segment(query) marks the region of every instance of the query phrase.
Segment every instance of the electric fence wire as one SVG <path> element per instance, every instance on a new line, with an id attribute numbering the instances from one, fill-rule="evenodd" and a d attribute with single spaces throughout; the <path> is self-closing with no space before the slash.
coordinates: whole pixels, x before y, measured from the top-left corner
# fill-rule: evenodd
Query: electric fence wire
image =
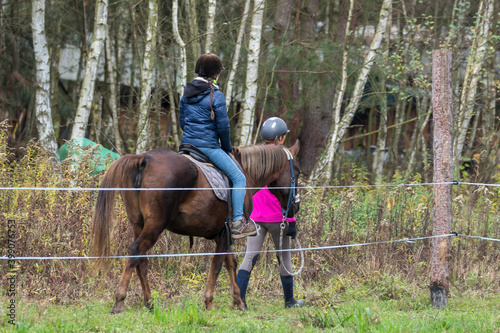
<path id="1" fill-rule="evenodd" d="M 312 251 L 336 249 L 364 246 L 384 244 L 403 242 L 405 243 L 412 244 L 419 240 L 431 239 L 452 236 L 477 238 L 485 240 L 496 241 L 500 241 L 500 239 L 496 239 L 484 237 L 459 234 L 453 231 L 452 233 L 439 235 L 410 238 L 406 238 L 395 240 L 361 243 L 340 245 L 336 245 L 316 247 L 312 247 L 297 249 L 272 250 L 241 252 L 227 252 L 217 253 L 213 252 L 195 253 L 167 254 L 160 254 L 128 255 L 106 256 L 102 257 L 94 256 L 72 256 L 50 257 L 45 257 L 27 256 L 10 258 L 5 256 L 0 257 L 0 260 L 82 260 L 105 259 L 143 258 L 159 258 L 182 257 L 189 257 L 208 256 L 233 254 L 234 255 L 243 255 L 247 253 L 274 253 L 283 252 L 306 251 Z"/>

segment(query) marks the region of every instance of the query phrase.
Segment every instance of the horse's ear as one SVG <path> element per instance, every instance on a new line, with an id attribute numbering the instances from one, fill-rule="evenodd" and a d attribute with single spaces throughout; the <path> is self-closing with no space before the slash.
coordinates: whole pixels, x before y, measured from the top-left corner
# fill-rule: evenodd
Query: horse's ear
<path id="1" fill-rule="evenodd" d="M 300 149 L 300 143 L 298 139 L 297 139 L 293 146 L 289 148 L 290 151 L 294 157 L 297 156 L 298 153 Z"/>

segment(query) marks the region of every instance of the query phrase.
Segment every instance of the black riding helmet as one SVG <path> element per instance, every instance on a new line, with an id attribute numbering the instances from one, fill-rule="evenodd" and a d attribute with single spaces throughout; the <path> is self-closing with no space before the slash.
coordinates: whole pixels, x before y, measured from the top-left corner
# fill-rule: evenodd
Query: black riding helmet
<path id="1" fill-rule="evenodd" d="M 197 61 L 195 67 L 195 73 L 201 77 L 208 78 L 215 78 L 219 74 L 220 74 L 223 69 L 222 63 L 220 59 L 217 55 L 211 53 L 207 53 L 200 56 Z"/>
<path id="2" fill-rule="evenodd" d="M 277 117 L 271 117 L 266 120 L 262 126 L 261 131 L 261 135 L 264 140 L 274 140 L 279 137 L 288 133 L 289 131 L 285 122 L 281 118 Z"/>

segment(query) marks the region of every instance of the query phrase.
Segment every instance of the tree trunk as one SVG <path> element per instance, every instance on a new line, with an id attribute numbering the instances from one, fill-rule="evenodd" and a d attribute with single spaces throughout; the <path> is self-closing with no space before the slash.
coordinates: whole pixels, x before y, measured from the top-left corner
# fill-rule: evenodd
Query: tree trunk
<path id="1" fill-rule="evenodd" d="M 388 129 L 387 130 L 388 118 L 387 101 L 386 86 L 385 88 L 386 81 L 384 73 L 380 73 L 379 96 L 379 107 L 380 113 L 379 128 L 380 130 L 377 136 L 377 142 L 372 169 L 372 173 L 374 176 L 373 180 L 375 184 L 381 184 L 382 182 L 383 170 L 385 162 L 386 152 L 386 145 Z M 386 36 L 384 49 L 382 57 L 385 61 L 389 58 L 390 35 L 392 16 L 392 7 L 389 12 L 389 24 L 386 25 Z"/>
<path id="2" fill-rule="evenodd" d="M 192 54 L 193 59 L 195 59 L 200 55 L 201 45 L 200 47 L 199 36 L 196 7 L 196 0 L 186 0 L 187 11 L 187 15 L 189 23 L 188 25 L 190 34 L 192 39 L 191 44 L 193 56 Z"/>
<path id="3" fill-rule="evenodd" d="M 58 148 L 55 140 L 55 136 L 51 112 L 50 83 L 50 60 L 45 32 L 45 0 L 33 0 L 32 5 L 32 17 L 33 45 L 36 63 L 36 84 L 35 111 L 37 123 L 37 127 L 40 143 L 51 152 L 55 154 Z"/>
<path id="4" fill-rule="evenodd" d="M 207 26 L 206 33 L 206 38 L 205 49 L 207 53 L 209 52 L 214 53 L 213 49 L 214 49 L 213 45 L 214 27 L 215 23 L 216 5 L 216 0 L 208 0 Z"/>
<path id="5" fill-rule="evenodd" d="M 460 101 L 460 108 L 458 114 L 458 119 L 456 131 L 457 135 L 454 141 L 454 161 L 455 171 L 458 176 L 458 170 L 470 121 L 473 115 L 474 109 L 474 102 L 476 95 L 478 81 L 485 57 L 489 31 L 491 27 L 491 23 L 493 19 L 494 9 L 493 0 L 482 0 L 478 12 L 478 16 L 482 19 L 478 19 L 475 31 L 477 35 L 476 36 L 471 47 Z"/>
<path id="6" fill-rule="evenodd" d="M 389 153 L 391 164 L 391 170 L 387 173 L 391 176 L 398 167 L 400 152 L 399 153 L 400 147 L 401 132 L 404 125 L 400 126 L 395 126 L 392 131 L 391 136 L 391 141 Z M 401 124 L 404 120 L 406 101 L 399 93 L 397 96 L 395 110 L 394 124 Z"/>
<path id="7" fill-rule="evenodd" d="M 4 49 L 5 48 L 6 40 L 5 32 L 7 31 L 6 26 L 6 22 L 5 18 L 8 16 L 7 12 L 8 0 L 1 0 L 0 3 L 0 49 Z"/>
<path id="8" fill-rule="evenodd" d="M 107 22 L 107 14 L 108 0 L 96 0 L 96 6 L 93 37 L 85 69 L 85 73 L 81 89 L 80 89 L 78 105 L 72 132 L 71 139 L 85 137 L 87 127 L 94 94 L 94 90 L 97 73 L 97 68 L 101 53 L 104 45 L 105 33 Z"/>
<path id="9" fill-rule="evenodd" d="M 313 181 L 323 176 L 329 183 L 332 178 L 332 167 L 336 149 L 337 149 L 342 138 L 345 134 L 359 105 L 363 92 L 365 84 L 381 43 L 384 36 L 391 6 L 392 6 L 392 0 L 384 0 L 380 14 L 379 20 L 374 37 L 364 63 L 362 67 L 354 88 L 353 94 L 341 120 L 337 123 L 333 121 L 330 131 L 331 135 L 329 136 L 327 145 L 324 154 L 318 161 L 311 175 L 310 180 Z"/>
<path id="10" fill-rule="evenodd" d="M 116 73 L 116 66 L 115 57 L 113 57 L 112 49 L 111 44 L 111 38 L 108 26 L 106 26 L 106 39 L 105 43 L 106 47 L 106 60 L 108 75 L 109 93 L 110 91 L 109 104 L 109 108 L 111 116 L 112 131 L 114 139 L 114 144 L 118 153 L 123 154 L 123 150 L 121 142 L 121 138 L 119 130 L 119 113 L 118 109 L 119 105 L 119 101 L 117 96 Z"/>
<path id="11" fill-rule="evenodd" d="M 242 113 L 240 125 L 241 131 L 239 141 L 239 145 L 248 145 L 252 143 L 253 128 L 255 116 L 255 109 L 257 97 L 258 81 L 258 72 L 260 48 L 262 33 L 263 16 L 265 3 L 265 0 L 254 0 L 254 13 L 252 19 L 248 51 L 246 77 L 245 90 L 245 95 L 242 104 Z"/>
<path id="12" fill-rule="evenodd" d="M 139 113 L 138 134 L 136 150 L 136 154 L 144 153 L 147 150 L 151 134 L 150 128 L 149 109 L 151 97 L 151 90 L 155 57 L 158 21 L 158 4 L 157 0 L 148 0 L 149 7 L 148 26 L 147 26 L 145 46 L 144 57 L 141 73 L 142 73 L 141 84 L 141 95 L 139 107 Z"/>
<path id="13" fill-rule="evenodd" d="M 172 130 L 172 139 L 173 137 L 175 147 L 172 147 L 173 150 L 177 150 L 180 145 L 180 141 L 179 138 L 177 117 L 176 110 L 176 101 L 174 95 L 174 90 L 171 78 L 173 76 L 169 74 L 168 65 L 168 61 L 161 38 L 160 36 L 159 45 L 160 57 L 163 63 L 164 72 L 164 79 L 167 85 L 169 100 L 170 107 L 169 112 Z"/>
<path id="14" fill-rule="evenodd" d="M 428 97 L 425 93 L 421 101 L 417 101 L 417 115 L 418 119 L 414 128 L 413 134 L 412 135 L 410 147 L 408 151 L 410 155 L 405 178 L 407 180 L 411 177 L 415 169 L 416 164 L 417 160 L 417 155 L 420 150 L 418 145 L 422 143 L 421 139 L 423 135 L 424 130 L 430 118 L 430 105 L 428 105 Z"/>
<path id="15" fill-rule="evenodd" d="M 375 184 L 382 184 L 383 169 L 385 160 L 386 152 L 386 142 L 388 129 L 387 128 L 388 119 L 387 118 L 388 114 L 387 107 L 387 100 L 385 84 L 385 78 L 382 78 L 380 84 L 380 99 L 379 106 L 380 110 L 379 125 L 379 132 L 377 136 L 377 143 L 373 161 L 372 169 L 372 173 L 374 176 L 373 180 Z"/>
<path id="16" fill-rule="evenodd" d="M 490 182 L 492 177 L 497 170 L 498 160 L 498 156 L 496 147 L 498 146 L 498 132 L 495 128 L 495 115 L 496 98 L 495 79 L 496 57 L 495 53 L 491 53 L 487 60 L 487 68 L 484 79 L 485 101 L 485 106 L 484 111 L 482 114 L 481 130 L 482 140 L 482 147 L 484 147 L 485 154 L 481 157 L 482 170 L 480 177 L 479 182 L 486 183 Z"/>
<path id="17" fill-rule="evenodd" d="M 234 83 L 234 79 L 239 63 L 240 52 L 243 41 L 243 38 L 248 19 L 250 7 L 250 0 L 245 0 L 245 5 L 237 38 L 230 70 L 226 84 L 226 88 L 225 95 L 227 108 L 229 109 L 232 99 L 232 92 Z"/>
<path id="18" fill-rule="evenodd" d="M 172 19 L 173 31 L 176 42 L 179 44 L 180 59 L 179 70 L 181 73 L 181 82 L 177 83 L 175 87 L 179 94 L 183 94 L 183 86 L 185 86 L 187 82 L 187 60 L 185 44 L 179 32 L 178 27 L 178 0 L 173 0 L 172 5 Z"/>

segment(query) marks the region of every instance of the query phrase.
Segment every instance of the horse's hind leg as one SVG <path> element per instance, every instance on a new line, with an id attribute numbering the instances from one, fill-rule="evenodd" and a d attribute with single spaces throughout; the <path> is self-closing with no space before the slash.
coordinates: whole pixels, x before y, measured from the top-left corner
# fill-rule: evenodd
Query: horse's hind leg
<path id="1" fill-rule="evenodd" d="M 140 281 L 143 292 L 144 299 L 144 303 L 147 308 L 152 309 L 153 307 L 152 303 L 151 302 L 151 292 L 147 277 L 148 269 L 148 265 L 149 261 L 148 258 L 143 258 L 140 262 L 136 267 L 136 271 Z"/>
<path id="2" fill-rule="evenodd" d="M 225 260 L 224 258 L 226 269 L 227 269 L 230 281 L 232 297 L 233 297 L 233 308 L 236 308 L 240 310 L 248 310 L 241 298 L 240 291 L 239 287 L 237 283 L 236 271 L 237 263 L 235 258 L 233 254 L 229 254 L 231 255 L 226 255 Z"/>
<path id="3" fill-rule="evenodd" d="M 134 268 L 137 268 L 137 272 L 139 276 L 143 290 L 145 302 L 148 303 L 150 299 L 150 292 L 149 285 L 147 281 L 147 266 L 148 262 L 147 258 L 127 258 L 126 262 L 115 296 L 115 303 L 110 313 L 120 313 L 124 311 L 124 302 L 127 290 Z M 155 244 L 161 232 L 154 228 L 149 228 L 145 227 L 129 249 L 129 255 L 141 255 L 146 254 L 149 249 Z M 134 233 L 136 232 L 134 227 Z"/>

